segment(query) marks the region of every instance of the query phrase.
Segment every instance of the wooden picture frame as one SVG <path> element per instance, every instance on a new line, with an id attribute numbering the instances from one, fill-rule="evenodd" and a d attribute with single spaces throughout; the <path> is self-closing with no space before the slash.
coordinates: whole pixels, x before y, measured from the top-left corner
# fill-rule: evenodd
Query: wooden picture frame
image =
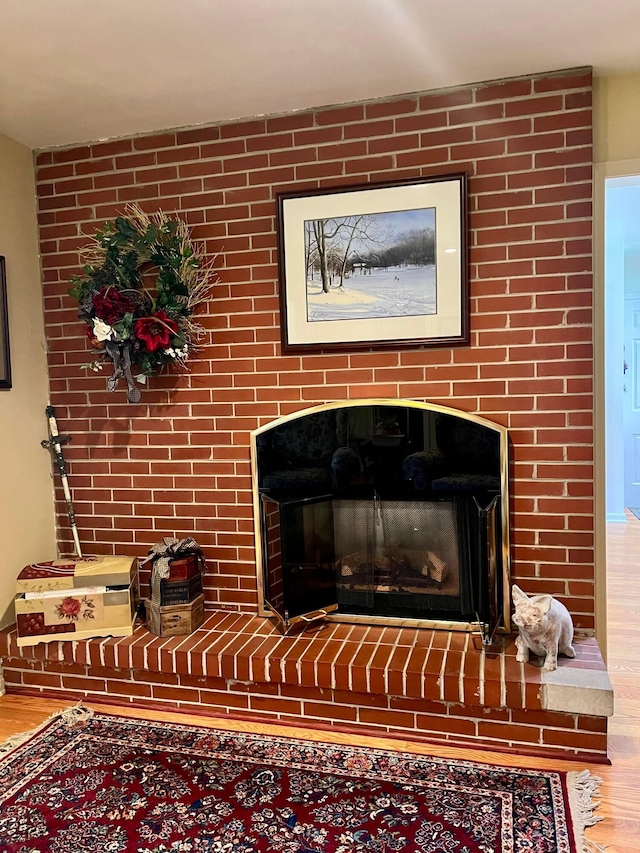
<path id="1" fill-rule="evenodd" d="M 9 335 L 9 324 L 7 298 L 6 269 L 5 258 L 0 255 L 0 390 L 6 390 L 12 388 L 11 373 Z"/>
<path id="2" fill-rule="evenodd" d="M 411 180 L 277 194 L 277 219 L 282 351 L 350 350 L 367 348 L 466 345 L 469 341 L 469 318 L 467 239 L 467 179 L 466 172 Z"/>

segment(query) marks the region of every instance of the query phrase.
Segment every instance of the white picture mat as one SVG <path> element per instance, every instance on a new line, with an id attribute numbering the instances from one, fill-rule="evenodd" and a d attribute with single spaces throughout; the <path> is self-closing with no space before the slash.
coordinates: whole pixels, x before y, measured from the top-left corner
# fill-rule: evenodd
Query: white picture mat
<path id="1" fill-rule="evenodd" d="M 448 180 L 283 199 L 282 206 L 284 258 L 284 297 L 286 301 L 287 339 L 289 344 L 335 344 L 345 342 L 411 340 L 460 336 L 462 332 L 462 272 L 464 263 L 462 240 L 462 200 L 460 180 Z M 307 318 L 307 297 L 304 224 L 306 220 L 401 211 L 425 208 L 436 208 L 436 267 L 437 313 L 427 315 L 309 322 Z"/>

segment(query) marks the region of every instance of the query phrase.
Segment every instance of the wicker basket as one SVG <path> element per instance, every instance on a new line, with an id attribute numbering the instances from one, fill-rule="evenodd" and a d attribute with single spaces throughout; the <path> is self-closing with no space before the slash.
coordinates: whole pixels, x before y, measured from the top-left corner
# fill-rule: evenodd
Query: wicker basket
<path id="1" fill-rule="evenodd" d="M 204 595 L 201 594 L 191 602 L 184 604 L 173 604 L 165 606 L 156 605 L 150 599 L 145 599 L 146 625 L 149 631 L 158 636 L 163 637 L 187 635 L 196 630 L 204 622 Z"/>

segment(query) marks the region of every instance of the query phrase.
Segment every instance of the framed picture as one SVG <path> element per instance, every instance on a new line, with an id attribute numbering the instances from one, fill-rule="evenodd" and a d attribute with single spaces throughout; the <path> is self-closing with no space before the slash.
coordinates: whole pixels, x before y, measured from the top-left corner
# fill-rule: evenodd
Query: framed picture
<path id="1" fill-rule="evenodd" d="M 412 346 L 446 346 L 469 343 L 466 219 L 466 174 L 458 174 L 407 181 L 277 194 L 282 351 L 351 350 L 358 348 Z"/>
<path id="2" fill-rule="evenodd" d="M 0 389 L 11 389 L 11 383 L 10 352 L 9 345 L 9 332 L 6 279 L 6 271 L 5 258 L 0 255 Z"/>

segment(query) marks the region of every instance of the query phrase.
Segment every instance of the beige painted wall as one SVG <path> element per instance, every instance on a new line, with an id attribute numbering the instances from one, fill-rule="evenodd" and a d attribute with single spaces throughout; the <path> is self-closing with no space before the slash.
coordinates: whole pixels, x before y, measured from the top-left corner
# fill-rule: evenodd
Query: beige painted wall
<path id="1" fill-rule="evenodd" d="M 0 390 L 0 530 L 2 558 L 0 562 L 0 625 L 13 621 L 13 601 L 16 575 L 25 564 L 35 560 L 56 558 L 56 543 L 50 456 L 39 444 L 48 433 L 44 409 L 47 404 L 47 384 L 32 155 L 30 149 L 0 134 L 0 253 L 6 260 L 12 374 L 13 386 L 10 390 Z"/>
<path id="2" fill-rule="evenodd" d="M 631 160 L 640 157 L 640 72 L 596 78 L 594 82 L 594 162 L 605 162 Z"/>

